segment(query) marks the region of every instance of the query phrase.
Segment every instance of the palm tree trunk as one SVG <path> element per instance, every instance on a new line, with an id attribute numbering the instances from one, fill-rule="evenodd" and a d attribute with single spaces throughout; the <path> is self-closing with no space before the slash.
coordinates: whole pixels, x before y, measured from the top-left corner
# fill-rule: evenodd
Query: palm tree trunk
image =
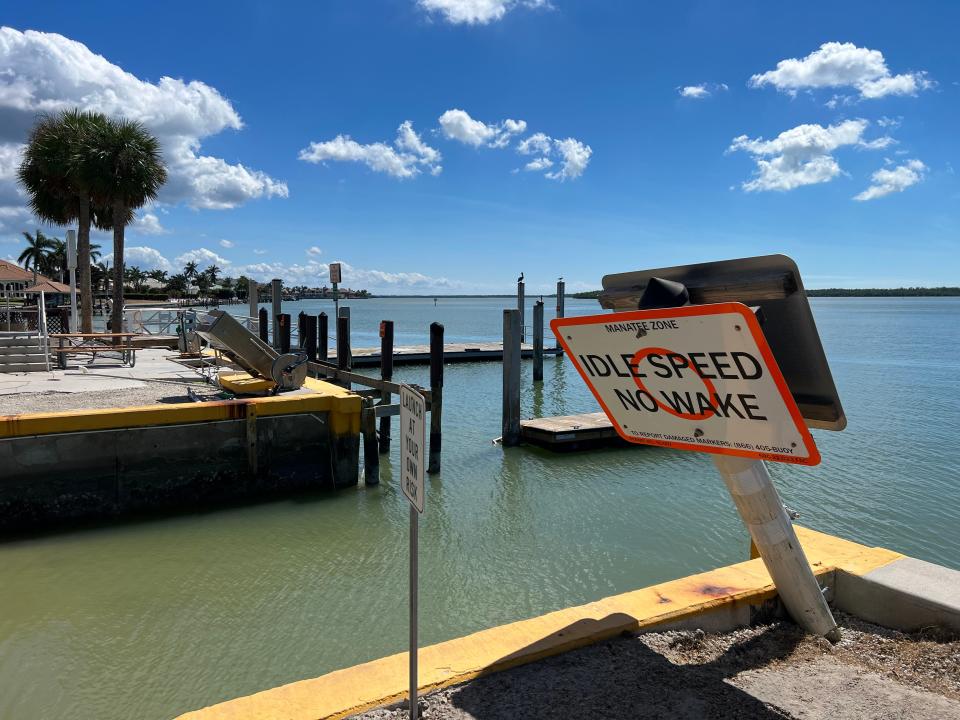
<path id="1" fill-rule="evenodd" d="M 114 256 L 113 260 L 114 266 L 113 301 L 111 320 L 111 332 L 118 333 L 123 331 L 122 320 L 123 316 L 124 276 L 124 235 L 125 225 L 122 220 L 125 216 L 126 210 L 121 202 L 115 202 L 114 207 L 114 221 L 113 234 Z"/>
<path id="2" fill-rule="evenodd" d="M 77 260 L 79 275 L 78 280 L 81 304 L 80 313 L 80 332 L 85 333 L 91 333 L 93 325 L 93 297 L 91 281 L 90 252 L 90 207 L 89 198 L 81 197 L 79 205 L 77 243 Z"/>

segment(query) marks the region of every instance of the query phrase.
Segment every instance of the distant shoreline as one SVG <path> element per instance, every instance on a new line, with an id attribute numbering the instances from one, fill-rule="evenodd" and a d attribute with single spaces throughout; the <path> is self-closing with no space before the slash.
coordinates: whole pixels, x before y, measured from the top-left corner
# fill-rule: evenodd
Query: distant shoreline
<path id="1" fill-rule="evenodd" d="M 909 288 L 858 288 L 848 289 L 840 288 L 806 289 L 807 297 L 956 297 L 960 296 L 960 287 L 936 287 L 930 288 L 913 287 Z M 597 299 L 601 292 L 600 290 L 575 293 L 571 296 L 578 299 Z"/>

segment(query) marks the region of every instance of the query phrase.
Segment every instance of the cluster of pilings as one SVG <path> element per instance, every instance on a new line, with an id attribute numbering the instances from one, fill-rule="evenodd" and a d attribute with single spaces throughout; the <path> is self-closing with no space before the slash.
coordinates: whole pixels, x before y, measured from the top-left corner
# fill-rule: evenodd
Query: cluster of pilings
<path id="1" fill-rule="evenodd" d="M 362 396 L 361 435 L 363 439 L 364 481 L 367 485 L 379 484 L 380 454 L 389 454 L 391 441 L 391 416 L 399 414 L 399 404 L 392 404 L 393 395 L 399 396 L 399 384 L 392 382 L 394 359 L 394 323 L 390 320 L 380 321 L 380 379 L 352 372 L 350 307 L 338 307 L 335 319 L 336 325 L 335 359 L 329 358 L 329 316 L 324 312 L 314 315 L 300 312 L 297 318 L 297 347 L 307 354 L 309 372 L 348 389 L 359 386 L 354 392 Z M 435 322 L 430 325 L 430 363 L 429 390 L 419 388 L 425 398 L 430 417 L 428 474 L 440 473 L 442 437 L 442 394 L 444 370 L 444 325 Z M 292 315 L 281 312 L 282 281 L 275 278 L 272 282 L 272 314 L 260 307 L 255 291 L 250 293 L 249 316 L 257 318 L 259 337 L 283 354 L 291 351 Z M 251 291 L 256 283 L 251 280 Z"/>
<path id="2" fill-rule="evenodd" d="M 521 348 L 526 335 L 524 323 L 525 311 L 525 282 L 520 278 L 517 290 L 517 308 L 503 310 L 503 371 L 502 404 L 502 430 L 501 441 L 504 446 L 511 446 L 520 444 L 521 430 L 520 426 L 521 416 L 520 396 L 521 380 Z M 533 353 L 533 380 L 534 384 L 543 382 L 544 332 L 544 302 L 539 300 L 534 303 L 532 325 Z M 556 318 L 565 317 L 565 282 L 561 279 L 557 281 L 556 302 Z M 555 356 L 561 357 L 563 352 L 558 342 Z"/>

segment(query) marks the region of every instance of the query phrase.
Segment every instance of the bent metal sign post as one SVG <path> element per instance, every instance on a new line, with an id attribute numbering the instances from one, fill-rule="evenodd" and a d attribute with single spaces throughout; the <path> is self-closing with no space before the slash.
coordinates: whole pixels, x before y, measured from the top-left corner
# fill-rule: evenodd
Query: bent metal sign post
<path id="1" fill-rule="evenodd" d="M 754 313 L 742 303 L 727 303 L 555 319 L 550 326 L 621 437 L 630 442 L 805 465 L 818 465 L 821 457 L 764 337 Z"/>

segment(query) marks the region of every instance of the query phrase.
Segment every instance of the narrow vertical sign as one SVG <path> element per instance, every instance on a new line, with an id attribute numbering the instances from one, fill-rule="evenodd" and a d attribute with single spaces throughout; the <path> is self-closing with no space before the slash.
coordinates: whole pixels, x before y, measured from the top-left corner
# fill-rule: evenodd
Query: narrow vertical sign
<path id="1" fill-rule="evenodd" d="M 411 719 L 418 717 L 417 687 L 418 617 L 418 529 L 419 515 L 424 509 L 426 429 L 425 419 L 426 405 L 424 398 L 418 391 L 408 385 L 400 385 L 401 472 L 401 488 L 410 503 L 410 512 L 409 637 L 409 715 Z"/>
<path id="2" fill-rule="evenodd" d="M 402 435 L 401 466 L 401 487 L 404 494 L 419 514 L 424 510 L 425 451 L 426 446 L 425 401 L 422 395 L 415 389 L 406 385 L 400 385 L 400 423 Z"/>

